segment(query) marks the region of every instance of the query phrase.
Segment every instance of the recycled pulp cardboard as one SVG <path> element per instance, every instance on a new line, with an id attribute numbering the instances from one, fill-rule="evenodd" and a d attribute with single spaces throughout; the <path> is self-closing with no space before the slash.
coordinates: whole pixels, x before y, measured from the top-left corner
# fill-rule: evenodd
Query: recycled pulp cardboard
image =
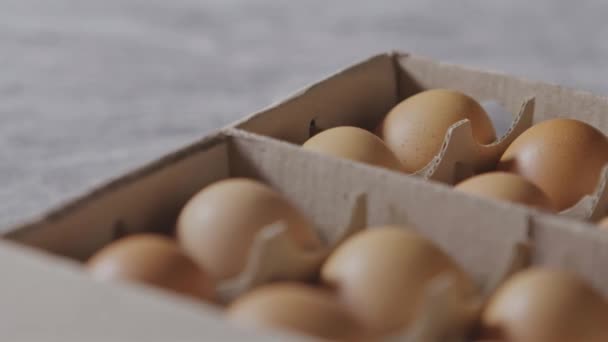
<path id="1" fill-rule="evenodd" d="M 400 99 L 418 89 L 441 86 L 464 90 L 480 100 L 496 100 L 526 123 L 530 103 L 534 103 L 534 121 L 577 110 L 579 117 L 605 130 L 606 120 L 600 114 L 602 108 L 608 108 L 605 99 L 544 84 L 439 63 L 418 57 L 397 54 L 378 56 L 344 71 L 303 91 L 287 100 L 143 168 L 111 182 L 58 209 L 11 230 L 2 245 L 15 243 L 45 252 L 47 259 L 28 248 L 3 247 L 0 251 L 26 258 L 36 255 L 36 265 L 4 266 L 15 278 L 48 284 L 49 288 L 36 288 L 36 298 L 57 297 L 44 305 L 55 305 L 76 289 L 84 293 L 74 297 L 77 303 L 89 303 L 84 294 L 100 299 L 96 304 L 100 310 L 118 318 L 134 314 L 124 305 L 118 305 L 113 298 L 149 309 L 137 311 L 143 322 L 149 323 L 170 312 L 183 311 L 190 315 L 193 304 L 160 291 L 144 290 L 137 286 L 96 284 L 81 271 L 79 263 L 120 235 L 149 231 L 171 234 L 177 214 L 188 198 L 208 184 L 227 177 L 250 177 L 263 181 L 284 194 L 312 220 L 329 248 L 342 238 L 354 221 L 361 227 L 393 223 L 408 225 L 436 242 L 484 287 L 495 282 L 496 269 L 502 267 L 516 246 L 523 243 L 530 245 L 530 263 L 569 270 L 579 273 L 605 294 L 608 294 L 608 273 L 598 271 L 608 260 L 608 237 L 584 222 L 542 213 L 522 206 L 476 198 L 454 191 L 442 184 L 367 165 L 336 159 L 301 149 L 296 145 L 308 138 L 311 119 L 321 128 L 347 124 L 371 127 Z M 217 324 L 220 312 L 201 308 L 200 319 L 210 336 L 230 338 L 239 331 L 230 325 Z M 15 281 L 6 285 L 12 296 L 29 308 L 29 289 Z M 102 336 L 94 321 L 78 317 L 82 324 L 72 327 L 76 333 Z M 364 215 L 353 221 L 355 204 L 365 198 Z M 57 310 L 57 315 L 76 316 L 76 309 Z M 293 276 L 279 271 L 281 264 L 274 266 L 277 278 Z M 196 323 L 189 317 L 183 324 L 189 327 Z M 18 324 L 24 316 L 20 317 L 8 322 Z M 167 313 L 161 312 L 161 303 L 167 306 Z M 274 257 L 275 263 L 284 259 Z"/>

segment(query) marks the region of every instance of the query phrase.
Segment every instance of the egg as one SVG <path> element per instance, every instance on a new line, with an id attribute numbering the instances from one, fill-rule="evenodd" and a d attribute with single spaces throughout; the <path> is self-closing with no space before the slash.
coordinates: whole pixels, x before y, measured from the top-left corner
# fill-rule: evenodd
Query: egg
<path id="1" fill-rule="evenodd" d="M 608 305 L 603 297 L 577 276 L 569 273 L 546 269 L 534 268 L 519 272 L 506 281 L 490 299 L 482 315 L 482 335 L 491 338 L 507 341 L 562 342 L 582 341 L 593 342 L 608 341 Z"/>
<path id="2" fill-rule="evenodd" d="M 539 188 L 531 182 L 518 175 L 504 172 L 491 172 L 472 177 L 454 186 L 456 190 L 472 194 L 480 197 L 498 199 L 530 206 L 540 209 L 552 211 L 554 207 L 547 195 Z"/>
<path id="3" fill-rule="evenodd" d="M 215 279 L 219 281 L 231 278 L 239 274 L 244 268 L 254 239 L 263 228 L 278 222 L 284 223 L 288 234 L 296 244 L 306 250 L 321 247 L 322 243 L 315 231 L 313 225 L 282 195 L 264 184 L 250 179 L 240 178 L 233 178 L 216 182 L 204 188 L 188 201 L 182 210 L 177 221 L 177 238 L 182 248 Z"/>
<path id="4" fill-rule="evenodd" d="M 116 241 L 99 250 L 86 264 L 87 271 L 96 279 L 114 281 L 126 281 L 142 283 L 174 291 L 181 294 L 205 300 L 214 300 L 214 285 L 210 277 L 187 256 L 182 252 L 176 242 L 164 236 L 153 234 L 137 234 Z"/>
<path id="5" fill-rule="evenodd" d="M 534 183 L 546 193 L 559 211 L 566 209 L 574 205 L 584 196 L 593 192 L 597 185 L 602 169 L 608 161 L 608 141 L 602 132 L 590 125 L 583 122 L 571 119 L 553 119 L 541 122 L 524 131 L 506 150 L 500 160 L 498 166 L 499 170 L 516 173 L 528 179 Z"/>
<path id="6" fill-rule="evenodd" d="M 331 254 L 321 270 L 321 282 L 336 290 L 337 294 L 363 325 L 365 329 L 375 335 L 383 336 L 406 329 L 416 316 L 428 286 L 439 274 L 449 274 L 455 278 L 455 291 L 464 298 L 475 293 L 476 289 L 472 280 L 448 255 L 426 238 L 404 227 L 398 226 L 383 226 L 367 229 L 356 234 L 345 241 Z"/>
<path id="7" fill-rule="evenodd" d="M 295 283 L 276 283 L 258 288 L 236 300 L 227 310 L 227 314 L 230 319 L 241 324 L 266 329 L 270 328 L 286 330 L 327 340 L 337 340 L 344 341 L 363 340 L 361 336 L 362 332 L 361 327 L 343 305 L 328 291 Z"/>
<path id="8" fill-rule="evenodd" d="M 608 216 L 606 216 L 597 223 L 598 227 L 603 230 L 608 230 Z"/>
<path id="9" fill-rule="evenodd" d="M 380 125 L 381 137 L 402 163 L 406 172 L 412 173 L 421 169 L 429 163 L 440 151 L 446 134 L 450 126 L 464 119 L 470 120 L 474 139 L 481 144 L 488 144 L 496 141 L 496 134 L 490 118 L 480 104 L 470 97 L 460 92 L 444 89 L 435 89 L 422 92 L 405 99 L 391 110 Z"/>
<path id="10" fill-rule="evenodd" d="M 394 154 L 385 144 L 382 140 L 372 133 L 361 128 L 346 126 L 342 126 L 329 129 L 317 134 L 306 141 L 302 146 L 305 149 L 314 151 L 336 157 L 360 162 L 395 170 L 401 170 L 401 164 Z"/>

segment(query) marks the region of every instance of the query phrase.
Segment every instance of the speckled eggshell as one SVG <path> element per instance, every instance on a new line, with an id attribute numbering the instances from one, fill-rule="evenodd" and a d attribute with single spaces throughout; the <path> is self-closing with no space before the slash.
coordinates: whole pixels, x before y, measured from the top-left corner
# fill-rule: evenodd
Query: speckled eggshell
<path id="1" fill-rule="evenodd" d="M 494 338 L 501 341 L 567 342 L 578 341 L 597 342 L 608 341 L 608 305 L 603 297 L 582 279 L 573 274 L 552 270 L 533 268 L 516 274 L 506 281 L 490 299 L 482 315 L 482 336 L 489 338 Z"/>
<path id="2" fill-rule="evenodd" d="M 566 209 L 574 205 L 584 196 L 593 192 L 597 185 L 602 169 L 608 162 L 608 141 L 603 133 L 592 126 L 580 121 L 571 119 L 553 119 L 536 124 L 517 137 L 507 149 L 501 158 L 498 165 L 499 170 L 516 173 L 530 180 L 542 189 L 549 197 L 559 211 Z"/>
<path id="3" fill-rule="evenodd" d="M 174 291 L 186 295 L 206 300 L 212 300 L 215 294 L 213 282 L 203 269 L 197 266 L 179 247 L 175 241 L 164 236 L 152 234 L 137 234 L 116 241 L 103 248 L 88 260 L 86 267 L 90 274 L 97 279 L 115 281 L 128 281 L 142 283 Z"/>
<path id="4" fill-rule="evenodd" d="M 383 123 L 379 126 L 381 130 L 381 137 L 402 163 L 406 172 L 412 173 L 421 169 L 429 163 L 440 150 L 449 127 L 459 121 L 469 119 L 471 123 L 474 139 L 481 144 L 488 144 L 496 141 L 496 133 L 489 117 L 481 105 L 472 98 L 460 92 L 443 89 L 435 89 L 422 92 L 406 99 L 393 108 L 386 116 Z"/>
<path id="5" fill-rule="evenodd" d="M 492 198 L 526 205 L 544 210 L 553 211 L 554 207 L 547 195 L 533 183 L 518 175 L 504 172 L 491 172 L 472 177 L 463 181 L 455 186 L 456 190 L 468 193 L 485 198 Z"/>
<path id="6" fill-rule="evenodd" d="M 337 157 L 369 164 L 399 171 L 403 168 L 394 154 L 386 145 L 382 140 L 372 133 L 360 128 L 348 126 L 342 126 L 329 129 L 317 134 L 306 141 L 302 147 L 305 149 Z"/>
<path id="7" fill-rule="evenodd" d="M 323 283 L 336 290 L 337 294 L 369 332 L 377 336 L 386 336 L 406 329 L 416 316 L 427 287 L 434 278 L 441 274 L 448 274 L 455 277 L 457 295 L 467 296 L 475 293 L 475 285 L 465 272 L 446 254 L 428 239 L 404 227 L 396 226 L 371 227 L 354 235 L 340 245 L 330 256 L 322 268 L 321 277 Z"/>
<path id="8" fill-rule="evenodd" d="M 231 278 L 239 274 L 245 266 L 255 237 L 263 228 L 282 221 L 286 226 L 287 232 L 294 242 L 304 248 L 319 248 L 322 243 L 315 231 L 312 223 L 280 193 L 264 184 L 254 180 L 242 178 L 233 178 L 220 181 L 207 186 L 189 200 L 180 213 L 177 223 L 177 236 L 180 246 L 199 264 L 211 274 L 213 278 L 219 281 Z"/>
<path id="9" fill-rule="evenodd" d="M 260 287 L 238 298 L 227 310 L 228 317 L 238 323 L 265 329 L 282 329 L 332 341 L 363 341 L 362 331 L 360 326 L 344 306 L 334 295 L 325 290 L 295 283 L 278 283 Z"/>

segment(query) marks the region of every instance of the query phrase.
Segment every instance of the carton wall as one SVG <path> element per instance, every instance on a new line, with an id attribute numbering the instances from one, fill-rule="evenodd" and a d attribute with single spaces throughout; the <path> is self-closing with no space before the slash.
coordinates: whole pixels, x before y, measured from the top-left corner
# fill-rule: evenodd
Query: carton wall
<path id="1" fill-rule="evenodd" d="M 329 243 L 339 240 L 352 214 L 353 204 L 360 195 L 365 199 L 364 226 L 393 223 L 407 224 L 436 242 L 474 277 L 480 286 L 486 286 L 509 257 L 515 244 L 523 242 L 530 244 L 532 264 L 561 268 L 579 273 L 608 296 L 608 273 L 599 271 L 608 261 L 608 236 L 585 222 L 543 213 L 519 205 L 475 198 L 452 190 L 448 186 L 419 177 L 329 157 L 301 149 L 297 146 L 309 137 L 312 122 L 321 129 L 348 124 L 371 128 L 399 100 L 422 89 L 437 87 L 448 87 L 463 90 L 479 100 L 494 99 L 518 117 L 527 98 L 534 97 L 533 121 L 569 114 L 607 131 L 608 123 L 602 113 L 608 106 L 607 99 L 550 85 L 435 62 L 424 58 L 400 54 L 388 54 L 374 57 L 312 86 L 288 99 L 139 170 L 118 179 L 64 206 L 7 233 L 4 238 L 21 246 L 31 247 L 55 257 L 37 259 L 50 269 L 48 277 L 60 280 L 59 274 L 68 265 L 73 272 L 79 273 L 79 263 L 120 235 L 151 230 L 171 235 L 178 211 L 192 195 L 206 185 L 226 177 L 249 177 L 261 180 L 283 193 L 315 223 L 321 236 Z M 91 288 L 90 295 L 106 298 L 102 287 L 80 273 L 78 280 L 65 278 L 66 283 Z M 170 306 L 181 307 L 186 304 L 158 290 L 143 293 L 141 300 L 161 298 Z M 104 310 L 124 312 L 124 308 L 112 306 L 112 301 L 102 304 Z M 220 336 L 231 327 L 218 325 L 212 331 Z M 29 254 L 35 253 L 29 248 L 11 248 L 7 250 Z M 212 310 L 200 314 L 216 317 L 217 313 Z M 118 285 L 127 292 L 132 291 L 131 286 Z"/>

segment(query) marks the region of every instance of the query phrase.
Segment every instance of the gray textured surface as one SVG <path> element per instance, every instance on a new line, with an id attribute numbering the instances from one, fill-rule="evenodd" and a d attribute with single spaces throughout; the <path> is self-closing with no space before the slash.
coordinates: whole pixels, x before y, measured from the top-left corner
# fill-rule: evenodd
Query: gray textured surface
<path id="1" fill-rule="evenodd" d="M 214 0 L 210 1 L 164 0 L 0 0 L 0 226 L 6 226 L 65 200 L 96 184 L 195 139 L 211 129 L 227 123 L 341 67 L 380 51 L 399 48 L 450 61 L 490 68 L 603 93 L 607 93 L 608 47 L 605 41 L 608 31 L 608 4 L 585 1 L 384 1 L 368 2 L 342 1 Z"/>

